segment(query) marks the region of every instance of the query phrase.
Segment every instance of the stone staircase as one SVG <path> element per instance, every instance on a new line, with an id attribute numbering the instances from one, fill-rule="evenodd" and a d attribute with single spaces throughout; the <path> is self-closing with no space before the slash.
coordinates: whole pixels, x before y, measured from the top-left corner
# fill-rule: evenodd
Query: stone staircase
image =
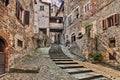
<path id="1" fill-rule="evenodd" d="M 50 51 L 50 55 L 51 59 L 55 62 L 55 64 L 66 72 L 70 74 L 70 75 L 74 77 L 78 80 L 112 80 L 107 78 L 103 75 L 99 74 L 98 74 L 91 70 L 79 64 L 79 63 L 65 55 L 60 48 L 61 47 L 56 47 L 58 48 L 54 47 L 57 49 L 49 49 L 53 51 Z M 57 51 L 58 49 L 58 53 Z"/>

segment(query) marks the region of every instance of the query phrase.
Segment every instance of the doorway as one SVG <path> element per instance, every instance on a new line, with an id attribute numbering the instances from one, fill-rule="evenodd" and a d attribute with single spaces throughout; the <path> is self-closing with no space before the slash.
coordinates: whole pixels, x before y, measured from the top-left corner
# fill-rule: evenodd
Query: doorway
<path id="1" fill-rule="evenodd" d="M 5 48 L 6 48 L 4 40 L 1 38 L 0 39 L 0 75 L 5 73 L 5 67 L 6 61 Z"/>

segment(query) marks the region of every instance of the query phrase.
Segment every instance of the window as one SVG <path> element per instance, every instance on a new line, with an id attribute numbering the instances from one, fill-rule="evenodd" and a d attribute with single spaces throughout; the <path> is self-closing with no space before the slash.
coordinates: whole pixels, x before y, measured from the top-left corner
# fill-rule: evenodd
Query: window
<path id="1" fill-rule="evenodd" d="M 106 30 L 108 27 L 115 26 L 119 25 L 119 14 L 114 14 L 116 15 L 113 15 L 102 21 L 103 30 Z"/>
<path id="2" fill-rule="evenodd" d="M 112 60 L 116 60 L 117 53 L 115 52 L 111 53 L 109 53 L 109 59 Z"/>
<path id="3" fill-rule="evenodd" d="M 77 41 L 76 40 L 76 36 L 74 32 L 71 36 L 71 42 Z"/>
<path id="4" fill-rule="evenodd" d="M 19 47 L 23 47 L 23 41 L 22 41 L 18 39 L 17 44 Z"/>
<path id="5" fill-rule="evenodd" d="M 17 0 L 16 5 L 16 16 L 20 22 L 24 25 L 29 25 L 30 12 L 26 10 L 23 9 L 19 1 Z"/>
<path id="6" fill-rule="evenodd" d="M 86 12 L 90 11 L 90 3 L 88 3 L 84 5 L 84 12 Z"/>
<path id="7" fill-rule="evenodd" d="M 115 46 L 116 41 L 115 38 L 110 38 L 109 41 L 109 46 L 110 48 L 114 48 Z"/>
<path id="8" fill-rule="evenodd" d="M 44 11 L 44 6 L 40 6 L 40 11 Z"/>
<path id="9" fill-rule="evenodd" d="M 77 18 L 78 20 L 80 16 L 79 12 L 79 8 L 78 7 L 75 11 L 76 20 Z"/>

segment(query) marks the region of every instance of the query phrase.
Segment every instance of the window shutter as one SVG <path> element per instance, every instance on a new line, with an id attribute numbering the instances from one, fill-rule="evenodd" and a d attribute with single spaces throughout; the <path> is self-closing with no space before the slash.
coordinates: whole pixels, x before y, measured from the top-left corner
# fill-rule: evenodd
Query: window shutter
<path id="1" fill-rule="evenodd" d="M 20 10 L 20 2 L 17 0 L 16 1 L 16 16 L 19 20 Z"/>
<path id="2" fill-rule="evenodd" d="M 107 20 L 105 20 L 107 19 L 103 20 L 102 24 L 103 26 L 103 30 L 106 30 L 107 28 Z"/>
<path id="3" fill-rule="evenodd" d="M 24 25 L 29 25 L 30 12 L 26 10 L 24 12 Z"/>
<path id="4" fill-rule="evenodd" d="M 116 14 L 112 17 L 114 17 L 114 26 L 119 25 L 119 14 Z"/>

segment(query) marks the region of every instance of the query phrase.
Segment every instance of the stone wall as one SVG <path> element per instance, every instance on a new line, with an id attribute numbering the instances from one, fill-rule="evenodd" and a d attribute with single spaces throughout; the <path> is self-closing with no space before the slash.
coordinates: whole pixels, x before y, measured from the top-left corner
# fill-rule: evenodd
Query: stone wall
<path id="1" fill-rule="evenodd" d="M 21 0 L 23 1 L 19 0 L 19 1 L 23 9 L 24 10 L 28 10 L 30 12 L 29 25 L 23 25 L 21 21 L 18 18 L 17 20 L 16 13 L 16 1 L 18 0 L 10 0 L 9 4 L 6 7 L 1 1 L 0 4 L 0 34 L 1 32 L 0 36 L 5 39 L 5 41 L 9 44 L 7 45 L 6 46 L 7 51 L 6 51 L 8 55 L 7 61 L 8 67 L 10 67 L 14 65 L 15 61 L 15 59 L 19 58 L 25 55 L 34 48 L 32 39 L 33 33 L 33 17 L 34 19 L 33 14 L 33 4 L 32 0 Z M 4 33 L 5 35 L 2 34 Z"/>

